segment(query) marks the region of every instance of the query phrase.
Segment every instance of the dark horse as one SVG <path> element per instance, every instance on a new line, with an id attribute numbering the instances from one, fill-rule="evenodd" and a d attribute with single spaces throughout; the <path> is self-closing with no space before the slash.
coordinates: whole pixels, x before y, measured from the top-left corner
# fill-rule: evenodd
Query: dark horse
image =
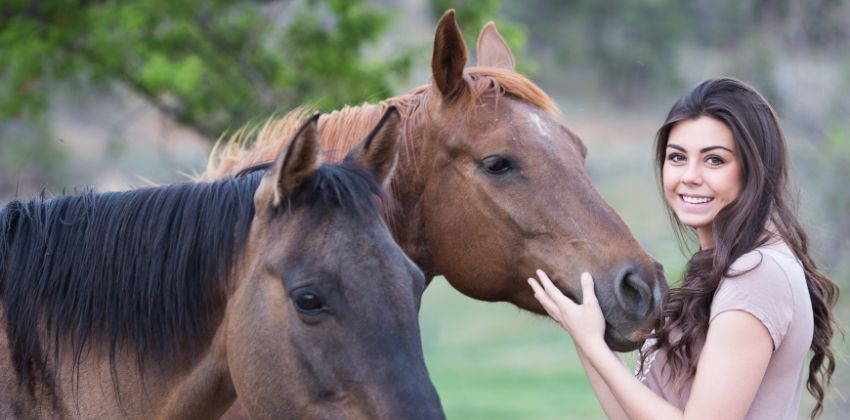
<path id="1" fill-rule="evenodd" d="M 365 141 L 339 165 L 321 164 L 317 116 L 302 126 L 282 155 L 272 165 L 213 182 L 179 184 L 114 193 L 83 192 L 79 195 L 10 203 L 0 209 L 0 386 L 0 418 L 213 418 L 222 414 L 238 393 L 250 416 L 257 418 L 442 418 L 442 409 L 423 362 L 417 314 L 425 283 L 422 273 L 394 242 L 379 213 L 380 184 L 389 176 L 396 160 L 400 120 L 391 108 Z"/>

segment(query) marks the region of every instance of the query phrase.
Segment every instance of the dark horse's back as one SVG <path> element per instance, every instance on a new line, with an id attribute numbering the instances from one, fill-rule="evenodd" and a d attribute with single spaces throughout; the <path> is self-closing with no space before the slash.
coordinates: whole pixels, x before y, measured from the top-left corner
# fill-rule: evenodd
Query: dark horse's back
<path id="1" fill-rule="evenodd" d="M 0 293 L 0 373 L 0 419 L 21 418 L 22 399 L 17 398 L 17 383 L 14 366 L 11 359 L 11 348 L 7 336 L 6 328 L 5 305 L 5 298 Z M 2 291 L 2 284 L 5 280 L 6 251 L 9 234 L 8 230 L 10 211 L 4 204 L 0 209 L 0 291 Z"/>
<path id="2" fill-rule="evenodd" d="M 210 183 L 184 183 L 120 192 L 95 192 L 87 190 L 79 194 L 10 202 L 0 207 L 0 418 L 106 418 L 125 417 L 149 411 L 150 402 L 164 399 L 161 390 L 174 386 L 177 376 L 186 374 L 190 362 L 206 352 L 225 300 L 224 281 L 233 254 L 244 240 L 253 213 L 252 198 L 262 174 Z M 144 376 L 148 392 L 141 393 L 140 376 Z M 99 400 L 89 391 L 98 390 Z"/>
<path id="3" fill-rule="evenodd" d="M 34 400 L 30 398 L 26 387 L 18 381 L 18 377 L 15 373 L 15 367 L 11 357 L 11 347 L 7 336 L 5 311 L 0 309 L 0 373 L 0 409 L 0 419 L 27 419 L 50 418 L 61 418 L 59 413 L 52 412 L 50 416 L 42 415 L 48 410 L 53 411 L 54 407 L 47 407 L 39 406 L 40 400 Z M 1 296 L 0 297 L 0 308 L 5 304 Z"/>
<path id="4" fill-rule="evenodd" d="M 9 418 L 16 418 L 15 402 L 13 396 L 15 378 L 13 374 L 14 370 L 10 356 L 10 349 L 5 328 L 5 318 L 4 311 L 0 310 L 0 372 L 4 372 L 0 376 L 0 418 L 6 419 Z M 0 296 L 0 307 L 3 303 L 3 299 Z"/>

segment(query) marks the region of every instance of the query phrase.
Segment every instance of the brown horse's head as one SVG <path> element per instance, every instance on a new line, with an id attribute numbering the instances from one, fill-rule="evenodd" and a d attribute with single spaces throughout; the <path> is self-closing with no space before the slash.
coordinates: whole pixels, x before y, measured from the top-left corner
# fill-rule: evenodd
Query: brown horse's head
<path id="1" fill-rule="evenodd" d="M 255 214 L 235 294 L 227 306 L 227 361 L 236 391 L 252 418 L 442 418 L 441 404 L 427 373 L 422 354 L 417 315 L 425 282 L 421 272 L 394 242 L 380 214 L 376 199 L 382 195 L 380 185 L 390 174 L 396 161 L 399 124 L 398 112 L 391 108 L 367 139 L 339 165 L 320 164 L 317 118 L 310 119 L 297 133 L 284 153 L 272 165 L 255 193 Z"/>
<path id="2" fill-rule="evenodd" d="M 606 341 L 615 350 L 630 350 L 636 346 L 634 334 L 658 308 L 660 296 L 666 286 L 658 264 L 641 248 L 625 225 L 591 185 L 584 163 L 586 150 L 581 140 L 558 121 L 556 108 L 537 86 L 513 71 L 514 59 L 508 47 L 491 22 L 482 29 L 477 46 L 478 66 L 466 70 L 467 50 L 451 10 L 440 20 L 436 32 L 432 64 L 432 100 L 427 103 L 429 115 L 433 120 L 424 136 L 431 140 L 417 153 L 423 186 L 421 203 L 428 250 L 434 266 L 458 290 L 476 299 L 511 302 L 522 308 L 544 313 L 525 281 L 538 268 L 545 269 L 563 292 L 575 300 L 581 297 L 579 278 L 582 271 L 589 271 L 596 281 L 596 290 L 607 320 Z"/>

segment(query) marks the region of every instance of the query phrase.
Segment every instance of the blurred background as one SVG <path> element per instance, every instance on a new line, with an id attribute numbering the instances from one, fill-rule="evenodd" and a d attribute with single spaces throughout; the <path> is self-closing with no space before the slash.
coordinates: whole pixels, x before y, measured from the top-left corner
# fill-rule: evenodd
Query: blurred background
<path id="1" fill-rule="evenodd" d="M 652 255 L 664 263 L 671 284 L 679 278 L 685 258 L 669 227 L 654 177 L 651 146 L 654 134 L 675 99 L 702 79 L 722 75 L 737 77 L 758 88 L 776 108 L 789 139 L 802 219 L 811 237 L 813 253 L 820 265 L 846 292 L 850 281 L 850 0 L 655 0 L 633 1 L 594 0 L 454 1 L 447 0 L 167 1 L 4 0 L 0 6 L 0 203 L 39 194 L 69 193 L 89 185 L 101 190 L 123 190 L 144 184 L 176 182 L 203 171 L 213 142 L 225 134 L 304 104 L 326 111 L 396 95 L 427 82 L 434 23 L 443 11 L 453 6 L 470 47 L 483 24 L 493 19 L 512 47 L 520 71 L 539 84 L 559 104 L 568 126 L 589 146 L 587 166 L 594 183 Z M 476 302 L 457 293 L 438 277 L 425 293 L 421 315 L 423 340 L 428 366 L 450 419 L 603 418 L 567 336 L 546 318 L 529 315 L 507 304 Z M 823 419 L 844 418 L 850 409 L 850 344 L 839 335 L 834 342 L 841 354 Z M 850 325 L 850 304 L 845 291 L 837 312 L 844 325 Z M 812 401 L 805 395 L 800 417 L 805 417 Z"/>

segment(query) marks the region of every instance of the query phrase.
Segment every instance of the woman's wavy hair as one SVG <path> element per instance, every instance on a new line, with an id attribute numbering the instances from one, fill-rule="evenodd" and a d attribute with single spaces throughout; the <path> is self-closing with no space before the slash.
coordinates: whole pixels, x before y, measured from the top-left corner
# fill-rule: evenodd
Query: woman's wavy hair
<path id="1" fill-rule="evenodd" d="M 754 89 L 741 81 L 729 78 L 705 80 L 676 102 L 658 132 L 655 141 L 656 172 L 660 185 L 669 134 L 678 122 L 706 116 L 724 123 L 732 132 L 738 155 L 743 167 L 743 183 L 739 197 L 719 212 L 714 221 L 714 248 L 698 250 L 687 263 L 680 287 L 670 288 L 664 296 L 658 317 L 647 339 L 656 339 L 641 354 L 641 371 L 648 355 L 660 348 L 666 349 L 669 369 L 675 386 L 681 387 L 684 380 L 695 376 L 698 360 L 698 350 L 707 334 L 711 302 L 722 278 L 729 275 L 730 266 L 736 259 L 767 242 L 765 226 L 772 223 L 778 236 L 786 242 L 803 266 L 814 314 L 814 328 L 807 388 L 817 401 L 810 416 L 816 418 L 822 411 L 824 395 L 836 366 L 831 341 L 834 331 L 839 328 L 832 311 L 839 295 L 837 285 L 817 268 L 809 253 L 807 236 L 796 216 L 797 201 L 789 186 L 786 142 L 775 114 L 768 102 Z M 695 237 L 695 231 L 680 222 L 671 208 L 666 206 L 681 244 Z M 676 329 L 683 333 L 678 341 L 673 339 L 671 334 Z"/>

